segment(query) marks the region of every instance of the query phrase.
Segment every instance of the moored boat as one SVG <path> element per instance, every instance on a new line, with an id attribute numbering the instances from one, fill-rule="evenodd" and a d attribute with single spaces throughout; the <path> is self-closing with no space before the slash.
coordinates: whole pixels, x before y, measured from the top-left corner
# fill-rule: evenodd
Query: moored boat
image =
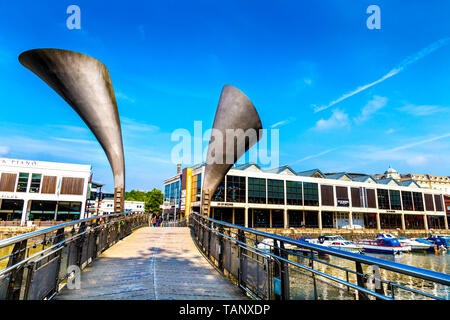
<path id="1" fill-rule="evenodd" d="M 404 237 L 400 238 L 398 238 L 398 239 L 402 246 L 409 246 L 411 249 L 411 251 L 424 251 L 428 250 L 434 246 L 433 243 L 430 242 L 426 240 L 422 242 L 421 241 L 417 241 L 417 239 L 408 239 Z"/>
<path id="2" fill-rule="evenodd" d="M 356 243 L 362 246 L 365 252 L 379 253 L 398 254 L 402 253 L 404 249 L 403 248 L 398 240 L 394 238 L 380 238 L 373 240 L 367 239 L 363 239 L 356 242 Z"/>
<path id="3" fill-rule="evenodd" d="M 377 235 L 377 239 L 397 239 L 400 244 L 402 248 L 402 252 L 408 252 L 412 251 L 412 247 L 408 244 L 405 242 L 399 241 L 401 240 L 395 237 L 391 234 L 386 233 L 382 233 Z"/>
<path id="4" fill-rule="evenodd" d="M 354 242 L 346 240 L 341 236 L 337 235 L 322 235 L 324 236 L 319 236 L 318 239 L 305 239 L 307 242 L 328 247 L 347 251 L 356 252 L 360 253 L 363 249 L 362 246 L 354 243 Z"/>

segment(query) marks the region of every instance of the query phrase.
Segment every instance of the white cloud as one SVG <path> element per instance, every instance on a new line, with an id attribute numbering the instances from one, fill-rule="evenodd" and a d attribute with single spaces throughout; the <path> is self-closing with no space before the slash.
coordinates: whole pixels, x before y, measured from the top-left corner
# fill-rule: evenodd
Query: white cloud
<path id="1" fill-rule="evenodd" d="M 426 47 L 420 51 L 408 57 L 402 61 L 399 65 L 377 80 L 368 84 L 361 86 L 354 90 L 341 96 L 341 97 L 333 101 L 327 105 L 319 107 L 315 107 L 315 112 L 322 111 L 331 107 L 336 104 L 361 92 L 392 77 L 396 75 L 406 69 L 410 64 L 414 63 L 430 54 L 435 51 L 439 49 L 448 43 L 450 39 L 450 36 L 439 40 Z"/>
<path id="2" fill-rule="evenodd" d="M 412 157 L 408 157 L 405 162 L 409 165 L 413 166 L 417 166 L 422 165 L 428 162 L 428 158 L 430 158 L 426 155 L 422 155 L 420 154 Z"/>
<path id="3" fill-rule="evenodd" d="M 1 156 L 6 155 L 10 152 L 10 148 L 7 146 L 0 146 L 0 154 Z"/>
<path id="4" fill-rule="evenodd" d="M 334 128 L 344 127 L 348 125 L 349 124 L 348 115 L 338 109 L 333 110 L 332 116 L 328 119 L 327 120 L 323 119 L 320 119 L 316 124 L 315 129 L 320 130 L 328 130 Z"/>
<path id="5" fill-rule="evenodd" d="M 124 117 L 121 117 L 122 130 L 125 132 L 128 131 L 150 132 L 152 132 L 159 131 L 159 127 L 154 125 L 146 124 L 148 123 L 139 122 L 133 119 Z"/>
<path id="6" fill-rule="evenodd" d="M 354 119 L 357 122 L 362 122 L 366 121 L 370 118 L 372 114 L 376 113 L 377 111 L 385 106 L 386 106 L 388 99 L 385 97 L 378 96 L 374 96 L 373 99 L 368 102 L 363 108 L 361 112 L 361 115 Z"/>
<path id="7" fill-rule="evenodd" d="M 120 92 L 116 92 L 116 98 L 129 103 L 135 103 L 136 100 L 134 98 L 130 98 L 130 97 Z"/>
<path id="8" fill-rule="evenodd" d="M 418 105 L 408 104 L 403 107 L 399 108 L 400 111 L 408 113 L 415 116 L 425 116 L 435 114 L 435 113 L 446 112 L 446 113 L 450 111 L 450 108 L 438 106 L 436 105 Z"/>
<path id="9" fill-rule="evenodd" d="M 308 78 L 304 78 L 303 80 L 305 84 L 309 86 L 312 85 L 312 79 Z"/>
<path id="10" fill-rule="evenodd" d="M 292 122 L 296 120 L 295 118 L 291 117 L 290 117 L 285 120 L 280 121 L 270 126 L 272 127 L 270 128 L 274 128 L 282 126 Z"/>
<path id="11" fill-rule="evenodd" d="M 310 155 L 293 162 L 292 164 L 294 164 L 305 161 L 311 159 L 316 158 L 334 151 L 340 148 L 331 148 L 333 149 L 329 149 L 316 154 Z"/>
<path id="12" fill-rule="evenodd" d="M 64 138 L 56 137 L 52 137 L 53 140 L 55 140 L 59 141 L 72 143 L 77 144 L 87 144 L 91 145 L 93 144 L 97 144 L 97 142 L 92 140 L 74 139 Z"/>
<path id="13" fill-rule="evenodd" d="M 387 134 L 391 134 L 397 130 L 391 128 L 391 129 L 386 130 L 385 133 Z"/>

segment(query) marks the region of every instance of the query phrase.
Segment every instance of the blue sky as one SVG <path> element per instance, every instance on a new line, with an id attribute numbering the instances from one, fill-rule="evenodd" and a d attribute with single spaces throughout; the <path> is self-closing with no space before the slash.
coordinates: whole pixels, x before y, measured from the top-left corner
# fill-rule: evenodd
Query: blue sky
<path id="1" fill-rule="evenodd" d="M 112 191 L 113 181 L 106 157 L 94 137 L 73 110 L 44 83 L 18 62 L 17 56 L 27 49 L 53 47 L 81 52 L 101 60 L 109 69 L 116 94 L 123 127 L 127 189 L 149 189 L 161 186 L 163 180 L 175 172 L 176 166 L 170 160 L 171 149 L 177 144 L 170 139 L 172 131 L 182 127 L 193 132 L 194 121 L 203 121 L 203 130 L 211 127 L 222 87 L 227 83 L 240 88 L 255 104 L 265 128 L 279 128 L 280 141 L 279 164 L 289 164 L 297 171 L 318 168 L 323 171 L 384 172 L 390 164 L 401 173 L 413 172 L 450 175 L 450 72 L 450 24 L 448 17 L 450 2 L 446 1 L 356 1 L 124 1 L 71 1 L 1 1 L 0 6 L 0 156 L 7 157 L 92 164 L 95 180 L 106 183 L 106 191 Z M 381 30 L 369 30 L 366 26 L 366 7 L 376 3 L 381 9 Z M 68 30 L 66 9 L 71 3 L 81 7 L 81 30 Z"/>

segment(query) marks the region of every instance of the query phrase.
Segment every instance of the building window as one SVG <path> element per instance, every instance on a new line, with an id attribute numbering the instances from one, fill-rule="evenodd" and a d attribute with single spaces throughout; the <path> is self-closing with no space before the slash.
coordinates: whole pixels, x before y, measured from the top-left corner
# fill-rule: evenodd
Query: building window
<path id="1" fill-rule="evenodd" d="M 32 174 L 32 177 L 30 187 L 30 193 L 39 193 L 40 189 L 41 179 L 42 175 L 40 174 Z"/>
<path id="2" fill-rule="evenodd" d="M 376 213 L 364 213 L 364 227 L 370 229 L 376 229 L 377 227 L 377 222 Z"/>
<path id="3" fill-rule="evenodd" d="M 382 189 L 377 189 L 378 204 L 378 208 L 381 209 L 390 209 L 389 202 L 389 194 L 388 190 Z"/>
<path id="4" fill-rule="evenodd" d="M 402 226 L 401 219 L 401 215 L 399 214 L 380 214 L 380 220 L 381 228 L 384 229 L 394 229 L 401 228 Z"/>
<path id="5" fill-rule="evenodd" d="M 423 202 L 422 193 L 418 192 L 413 192 L 413 197 L 414 207 L 415 211 L 424 211 L 424 206 Z"/>
<path id="6" fill-rule="evenodd" d="M 440 195 L 434 195 L 436 208 L 436 211 L 445 211 L 443 210 L 442 201 L 442 196 Z"/>
<path id="7" fill-rule="evenodd" d="M 302 205 L 302 182 L 296 181 L 286 181 L 287 202 L 288 205 Z"/>
<path id="8" fill-rule="evenodd" d="M 303 219 L 303 211 L 299 211 L 289 210 L 288 213 L 289 227 L 297 228 L 300 227 L 304 226 Z"/>
<path id="9" fill-rule="evenodd" d="M 268 185 L 268 203 L 271 204 L 284 204 L 284 182 L 281 180 L 276 180 L 268 179 L 267 183 Z"/>
<path id="10" fill-rule="evenodd" d="M 269 210 L 259 209 L 253 209 L 253 227 L 256 228 L 269 228 L 270 226 L 270 212 Z"/>
<path id="11" fill-rule="evenodd" d="M 193 176 L 192 185 L 192 189 L 191 200 L 192 202 L 196 202 L 201 200 L 201 174 L 196 174 L 198 175 Z"/>
<path id="12" fill-rule="evenodd" d="M 407 192 L 403 191 L 401 192 L 402 198 L 403 210 L 406 210 L 413 211 L 413 205 L 412 196 L 411 192 Z"/>
<path id="13" fill-rule="evenodd" d="M 318 184 L 316 183 L 309 183 L 305 182 L 303 185 L 304 189 L 304 205 L 307 206 L 319 206 L 318 193 Z"/>
<path id="14" fill-rule="evenodd" d="M 409 215 L 405 214 L 404 217 L 405 221 L 405 225 L 406 229 L 416 229 L 423 230 L 424 228 L 424 219 L 423 215 Z"/>
<path id="15" fill-rule="evenodd" d="M 390 201 L 391 209 L 394 210 L 400 210 L 402 209 L 401 204 L 400 195 L 400 191 L 396 190 L 391 190 L 389 191 L 390 197 Z"/>
<path id="16" fill-rule="evenodd" d="M 26 192 L 27 190 L 29 177 L 29 173 L 19 173 L 19 175 L 17 187 L 17 192 Z"/>
<path id="17" fill-rule="evenodd" d="M 251 203 L 266 203 L 266 181 L 265 179 L 255 178 L 248 178 L 248 202 Z"/>
<path id="18" fill-rule="evenodd" d="M 334 190 L 333 186 L 329 185 L 321 185 L 321 201 L 322 205 L 327 206 L 333 206 L 335 205 Z"/>
<path id="19" fill-rule="evenodd" d="M 225 179 L 223 179 L 217 188 L 212 198 L 212 201 L 217 201 L 221 202 L 225 201 Z M 244 196 L 245 198 L 245 193 Z"/>
<path id="20" fill-rule="evenodd" d="M 235 176 L 228 176 L 226 177 L 227 181 L 227 202 L 242 202 L 242 203 L 246 201 L 246 192 L 245 177 Z"/>
<path id="21" fill-rule="evenodd" d="M 170 194 L 170 184 L 166 184 L 168 185 L 165 185 L 165 194 L 164 201 L 169 201 L 170 197 L 169 198 Z"/>

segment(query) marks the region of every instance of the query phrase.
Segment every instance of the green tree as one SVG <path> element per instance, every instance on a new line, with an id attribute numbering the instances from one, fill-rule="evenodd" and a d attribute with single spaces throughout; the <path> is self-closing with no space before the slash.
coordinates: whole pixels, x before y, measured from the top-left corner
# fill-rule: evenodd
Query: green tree
<path id="1" fill-rule="evenodd" d="M 163 193 L 158 189 L 155 188 L 151 191 L 147 192 L 146 197 L 145 204 L 145 208 L 146 212 L 148 212 L 152 211 L 154 213 L 158 213 L 159 215 L 162 211 L 163 210 L 159 207 L 163 204 Z"/>
<path id="2" fill-rule="evenodd" d="M 141 201 L 145 202 L 145 212 L 161 213 L 163 211 L 160 207 L 163 203 L 163 193 L 158 189 L 154 188 L 154 189 L 150 191 L 146 191 L 132 190 L 125 192 L 124 198 L 128 201 Z"/>

